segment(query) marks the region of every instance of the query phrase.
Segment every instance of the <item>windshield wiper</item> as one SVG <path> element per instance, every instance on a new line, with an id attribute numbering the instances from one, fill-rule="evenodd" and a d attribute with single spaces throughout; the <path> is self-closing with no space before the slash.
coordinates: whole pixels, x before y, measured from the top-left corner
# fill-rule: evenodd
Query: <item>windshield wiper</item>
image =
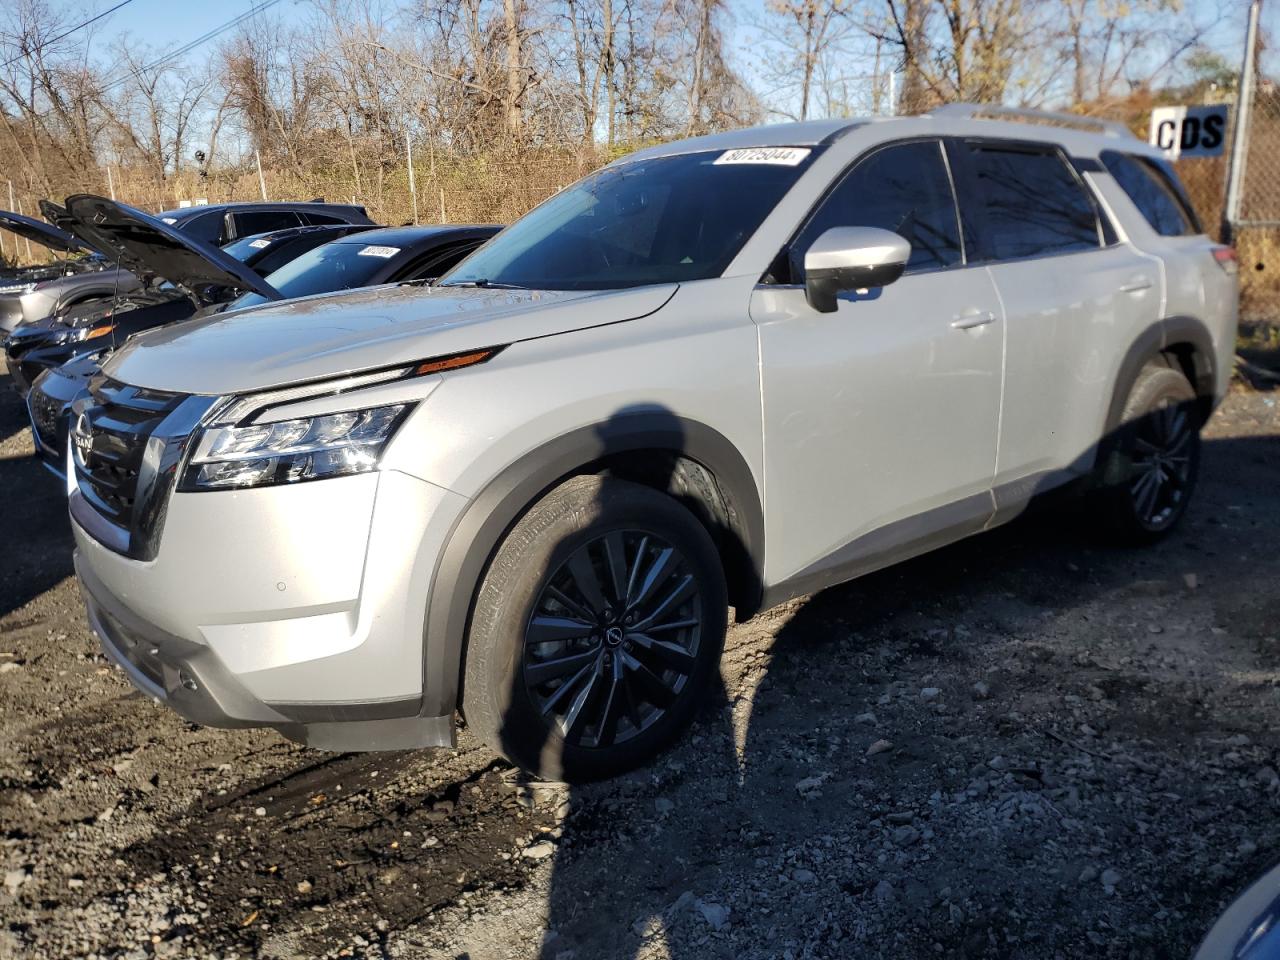
<path id="1" fill-rule="evenodd" d="M 490 281 L 486 278 L 480 278 L 475 280 L 460 281 L 438 284 L 442 287 L 472 287 L 490 289 L 529 289 L 528 287 L 520 285 Z"/>

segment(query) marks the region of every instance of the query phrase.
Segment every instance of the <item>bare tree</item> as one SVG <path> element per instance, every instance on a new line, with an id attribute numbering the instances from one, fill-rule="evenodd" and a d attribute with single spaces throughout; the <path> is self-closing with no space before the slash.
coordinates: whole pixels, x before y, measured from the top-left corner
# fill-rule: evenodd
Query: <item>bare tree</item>
<path id="1" fill-rule="evenodd" d="M 798 105 L 793 115 L 800 120 L 809 119 L 815 77 L 821 73 L 832 74 L 827 58 L 838 50 L 847 36 L 848 26 L 849 0 L 769 0 L 768 10 L 772 15 L 770 25 L 774 42 L 785 51 L 785 59 L 775 62 L 775 69 L 769 72 L 774 78 L 788 75 L 798 77 Z M 844 71 L 833 71 L 836 77 Z"/>

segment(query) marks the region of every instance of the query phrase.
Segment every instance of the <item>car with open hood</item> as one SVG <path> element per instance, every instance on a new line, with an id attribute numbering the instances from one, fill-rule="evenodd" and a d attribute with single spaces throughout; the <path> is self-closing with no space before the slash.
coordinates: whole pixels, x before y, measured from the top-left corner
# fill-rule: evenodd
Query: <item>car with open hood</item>
<path id="1" fill-rule="evenodd" d="M 1206 237 L 1164 157 L 1116 123 L 959 104 L 919 116 L 866 121 L 835 119 L 714 134 L 637 150 L 557 193 L 428 287 L 376 288 L 213 315 L 141 335 L 114 354 L 72 409 L 69 506 L 89 624 L 136 687 L 200 724 L 270 727 L 325 750 L 396 749 L 453 744 L 458 713 L 487 746 L 536 774 L 576 781 L 636 767 L 682 731 L 711 697 L 731 605 L 739 618 L 1009 521 L 1051 489 L 1089 491 L 1085 514 L 1111 538 L 1152 543 L 1173 530 L 1192 498 L 1200 455 L 1199 429 L 1228 387 L 1234 348 L 1237 297 L 1234 252 Z"/>
<path id="2" fill-rule="evenodd" d="M 0 337 L 14 328 L 25 316 L 23 300 L 39 288 L 46 287 L 60 279 L 99 272 L 109 263 L 101 254 L 88 248 L 75 236 L 48 223 L 9 211 L 0 211 L 0 229 L 15 237 L 15 251 L 17 240 L 38 244 L 60 259 L 41 263 L 18 266 L 6 266 L 0 269 Z"/>
<path id="3" fill-rule="evenodd" d="M 385 228 L 354 226 L 297 227 L 236 241 L 221 249 L 259 273 L 272 264 L 279 267 L 265 276 L 264 285 L 286 300 L 358 287 L 392 283 L 425 283 L 437 278 L 501 229 L 495 225 L 461 225 Z M 83 392 L 110 352 L 140 330 L 174 322 L 174 308 L 155 308 L 112 313 L 105 308 L 80 319 L 81 323 L 114 324 L 109 336 L 69 344 L 70 351 L 84 350 L 82 354 L 34 376 L 27 400 L 36 452 L 55 473 L 64 471 L 68 413 L 71 402 Z M 228 302 L 203 308 L 206 312 L 218 310 L 241 310 L 274 301 L 263 291 L 250 290 Z M 190 302 L 175 296 L 178 312 L 196 313 Z M 46 359 L 69 351 L 61 346 L 42 355 Z"/>
<path id="4" fill-rule="evenodd" d="M 310 226 L 375 226 L 363 206 L 351 204 L 327 204 L 322 201 L 284 201 L 280 202 L 242 202 L 192 206 L 163 211 L 155 216 L 156 220 L 208 244 L 222 246 L 266 233 Z M 97 301 L 135 294 L 141 287 L 143 281 L 113 263 L 114 257 L 108 253 L 107 259 L 85 258 L 85 262 L 112 269 L 87 272 L 80 275 L 50 278 L 29 286 L 24 284 L 7 295 L 0 294 L 0 331 L 10 332 L 23 322 L 35 322 L 64 315 L 77 307 Z M 41 212 L 49 222 L 62 228 L 63 234 L 74 233 L 69 223 L 64 223 L 65 209 L 47 200 L 41 202 Z"/>
<path id="5" fill-rule="evenodd" d="M 70 196 L 62 207 L 44 201 L 49 216 L 88 246 L 100 251 L 137 282 L 131 292 L 74 306 L 64 313 L 20 324 L 4 342 L 6 365 L 14 386 L 24 397 L 38 374 L 85 354 L 111 349 L 140 330 L 188 318 L 200 310 L 221 304 L 248 290 L 273 300 L 280 297 L 254 270 L 227 253 L 129 206 L 94 195 Z"/>

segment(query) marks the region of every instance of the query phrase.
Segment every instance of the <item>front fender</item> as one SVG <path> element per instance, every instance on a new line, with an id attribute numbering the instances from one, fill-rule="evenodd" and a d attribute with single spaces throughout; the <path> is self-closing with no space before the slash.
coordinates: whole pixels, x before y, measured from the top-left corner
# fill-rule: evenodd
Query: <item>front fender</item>
<path id="1" fill-rule="evenodd" d="M 751 565 L 756 588 L 754 602 L 744 603 L 740 615 L 758 606 L 760 574 L 763 565 L 764 523 L 759 493 L 747 463 L 730 441 L 713 428 L 666 411 L 645 409 L 621 413 L 605 421 L 564 434 L 521 457 L 494 477 L 470 503 L 449 534 L 431 583 L 425 627 L 423 716 L 440 716 L 455 710 L 458 703 L 466 634 L 475 595 L 489 561 L 506 533 L 533 503 L 557 484 L 572 475 L 597 469 L 605 458 L 630 451 L 663 450 L 694 460 L 710 471 L 729 505 L 727 535 L 737 542 Z"/>

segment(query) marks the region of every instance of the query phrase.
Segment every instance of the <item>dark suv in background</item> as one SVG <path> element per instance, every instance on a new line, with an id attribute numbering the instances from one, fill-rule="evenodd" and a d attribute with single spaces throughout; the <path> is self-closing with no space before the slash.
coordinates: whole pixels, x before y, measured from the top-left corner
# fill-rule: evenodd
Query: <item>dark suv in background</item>
<path id="1" fill-rule="evenodd" d="M 240 238 L 295 226 L 349 224 L 370 225 L 374 223 L 362 205 L 324 203 L 321 199 L 308 202 L 242 202 L 188 207 L 159 212 L 156 218 L 205 242 L 221 246 Z"/>

